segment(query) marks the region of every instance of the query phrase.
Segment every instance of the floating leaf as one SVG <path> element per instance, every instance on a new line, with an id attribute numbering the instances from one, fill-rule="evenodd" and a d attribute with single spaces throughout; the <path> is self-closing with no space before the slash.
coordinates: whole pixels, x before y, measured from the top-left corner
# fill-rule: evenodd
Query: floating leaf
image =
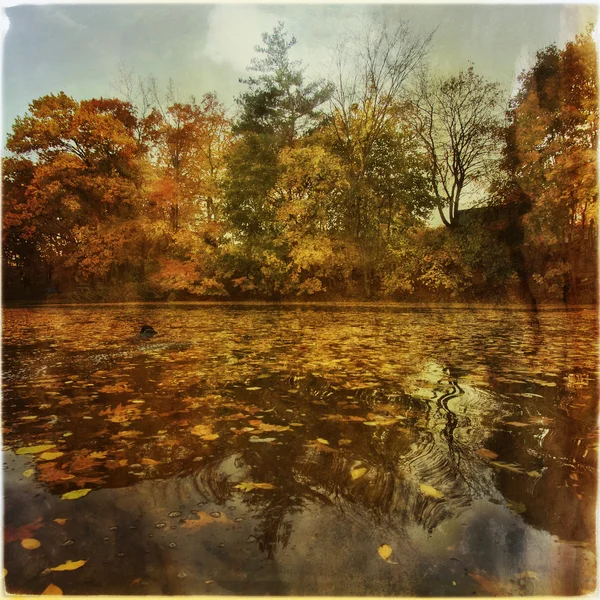
<path id="1" fill-rule="evenodd" d="M 322 444 L 329 445 L 329 441 L 326 440 L 322 438 L 317 438 L 317 442 L 321 443 Z"/>
<path id="2" fill-rule="evenodd" d="M 352 440 L 348 439 L 340 439 L 338 443 L 339 446 L 348 445 L 352 443 Z"/>
<path id="3" fill-rule="evenodd" d="M 541 473 L 537 472 L 539 471 L 531 470 L 533 471 L 528 471 L 527 474 L 528 475 L 531 477 L 533 477 L 537 478 L 541 477 Z"/>
<path id="4" fill-rule="evenodd" d="M 28 469 L 23 472 L 23 476 L 27 478 L 31 477 L 34 473 L 35 472 L 34 469 Z"/>
<path id="5" fill-rule="evenodd" d="M 63 592 L 61 588 L 53 584 L 51 584 L 47 586 L 47 587 L 42 593 L 42 595 L 63 595 Z"/>
<path id="6" fill-rule="evenodd" d="M 249 442 L 256 443 L 268 443 L 276 441 L 276 438 L 260 438 L 256 436 L 253 436 L 249 438 Z"/>
<path id="7" fill-rule="evenodd" d="M 64 525 L 67 521 L 67 519 L 65 518 L 57 518 L 53 521 L 60 525 Z"/>
<path id="8" fill-rule="evenodd" d="M 65 453 L 58 451 L 54 452 L 43 452 L 43 453 L 39 455 L 39 458 L 43 460 L 50 461 L 55 459 L 61 456 Z"/>
<path id="9" fill-rule="evenodd" d="M 42 545 L 41 544 L 37 539 L 31 538 L 26 538 L 21 541 L 21 546 L 26 549 L 29 550 L 33 550 L 38 548 Z"/>
<path id="10" fill-rule="evenodd" d="M 529 425 L 526 423 L 519 422 L 513 421 L 509 421 L 511 422 L 504 422 L 504 424 L 519 427 L 526 427 Z"/>
<path id="11" fill-rule="evenodd" d="M 367 471 L 368 470 L 364 467 L 359 467 L 355 468 L 351 468 L 351 476 L 353 480 L 355 480 L 363 476 Z"/>
<path id="12" fill-rule="evenodd" d="M 89 454 L 89 458 L 92 459 L 102 459 L 106 458 L 107 453 L 106 451 L 102 452 L 96 451 L 94 451 Z"/>
<path id="13" fill-rule="evenodd" d="M 498 458 L 498 454 L 490 450 L 483 448 L 478 449 L 476 453 L 486 458 L 493 459 Z"/>
<path id="14" fill-rule="evenodd" d="M 33 446 L 27 447 L 22 447 L 16 450 L 15 454 L 19 455 L 32 454 L 36 454 L 44 452 L 53 448 L 57 445 L 55 444 L 46 444 L 44 445 Z"/>
<path id="15" fill-rule="evenodd" d="M 422 493 L 434 498 L 438 499 L 442 499 L 445 497 L 444 494 L 435 488 L 429 485 L 422 483 L 419 486 Z"/>
<path id="16" fill-rule="evenodd" d="M 32 537 L 34 532 L 42 527 L 43 521 L 43 517 L 38 517 L 32 522 L 16 528 L 11 527 L 9 523 L 5 527 L 4 538 L 5 543 L 8 543 Z"/>
<path id="17" fill-rule="evenodd" d="M 229 519 L 224 515 L 220 514 L 216 517 L 202 511 L 191 511 L 199 518 L 195 519 L 188 519 L 184 521 L 183 526 L 185 528 L 197 528 L 213 524 L 234 525 L 234 522 Z"/>
<path id="18" fill-rule="evenodd" d="M 71 571 L 76 570 L 80 568 L 86 564 L 87 560 L 82 560 L 74 561 L 68 560 L 64 563 L 60 565 L 46 569 L 42 574 L 46 574 L 50 572 L 54 572 Z"/>
<path id="19" fill-rule="evenodd" d="M 393 550 L 390 546 L 386 544 L 381 544 L 378 549 L 378 553 L 381 558 L 386 561 L 389 559 L 392 554 Z"/>
<path id="20" fill-rule="evenodd" d="M 194 435 L 201 436 L 209 435 L 213 433 L 211 426 L 207 425 L 197 425 L 192 429 L 191 433 Z"/>
<path id="21" fill-rule="evenodd" d="M 269 490 L 277 488 L 274 485 L 267 483 L 242 482 L 234 487 L 243 491 L 248 492 L 254 489 L 258 489 Z"/>
<path id="22" fill-rule="evenodd" d="M 160 461 L 158 461 L 148 458 L 142 458 L 140 462 L 141 464 L 146 465 L 153 466 L 161 464 Z"/>
<path id="23" fill-rule="evenodd" d="M 499 461 L 490 461 L 490 464 L 494 466 L 508 470 L 512 472 L 518 473 L 522 473 L 525 471 L 517 465 L 513 464 L 511 464 Z"/>
<path id="24" fill-rule="evenodd" d="M 254 387 L 247 387 L 246 390 L 249 391 L 255 391 L 260 390 L 263 388 L 256 386 L 252 386 Z"/>
<path id="25" fill-rule="evenodd" d="M 73 500 L 78 499 L 87 495 L 92 490 L 89 488 L 82 489 L 76 490 L 63 494 L 60 499 L 67 500 Z"/>
<path id="26" fill-rule="evenodd" d="M 214 434 L 209 434 L 201 436 L 201 440 L 202 439 L 206 441 L 212 441 L 217 439 L 218 437 L 219 439 L 219 434 L 217 433 L 212 433 Z"/>

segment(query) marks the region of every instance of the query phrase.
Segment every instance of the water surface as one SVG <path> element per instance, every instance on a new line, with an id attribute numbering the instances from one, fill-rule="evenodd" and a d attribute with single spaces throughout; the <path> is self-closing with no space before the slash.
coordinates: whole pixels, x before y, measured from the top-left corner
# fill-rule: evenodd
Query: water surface
<path id="1" fill-rule="evenodd" d="M 68 594 L 459 595 L 581 594 L 595 589 L 595 525 L 597 365 L 597 313 L 592 309 L 546 310 L 353 306 L 120 305 L 103 306 L 12 308 L 3 310 L 3 405 L 6 586 L 9 592 L 39 594 L 52 583 Z M 142 323 L 150 323 L 160 334 L 149 341 L 135 337 Z M 69 561 L 83 561 L 75 571 L 48 571 Z M 25 540 L 36 539 L 40 547 L 27 550 Z M 82 497 L 63 496 L 80 490 Z"/>

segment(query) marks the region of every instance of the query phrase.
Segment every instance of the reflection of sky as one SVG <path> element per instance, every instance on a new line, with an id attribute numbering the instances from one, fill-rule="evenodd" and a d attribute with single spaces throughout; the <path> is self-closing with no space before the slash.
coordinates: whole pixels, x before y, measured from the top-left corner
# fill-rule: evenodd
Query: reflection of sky
<path id="1" fill-rule="evenodd" d="M 121 61 L 142 76 L 154 75 L 164 84 L 171 76 L 184 98 L 214 90 L 227 105 L 233 105 L 233 98 L 241 89 L 238 79 L 242 76 L 263 31 L 271 29 L 278 20 L 285 20 L 288 30 L 298 38 L 295 55 L 309 64 L 308 75 L 317 74 L 327 75 L 330 54 L 337 41 L 348 35 L 373 9 L 364 5 L 338 6 L 222 5 L 89 5 L 14 6 L 6 10 L 11 25 L 4 46 L 3 129 L 5 133 L 17 115 L 22 115 L 33 98 L 62 90 L 76 98 L 84 98 L 114 95 L 113 83 Z M 505 5 L 493 6 L 420 6 L 401 5 L 382 7 L 383 17 L 390 23 L 400 18 L 409 20 L 418 32 L 426 32 L 438 26 L 430 59 L 443 70 L 463 69 L 471 59 L 482 74 L 500 81 L 507 91 L 514 87 L 515 75 L 531 62 L 536 50 L 552 42 L 562 44 L 573 37 L 595 13 L 595 8 L 574 5 L 524 6 Z"/>

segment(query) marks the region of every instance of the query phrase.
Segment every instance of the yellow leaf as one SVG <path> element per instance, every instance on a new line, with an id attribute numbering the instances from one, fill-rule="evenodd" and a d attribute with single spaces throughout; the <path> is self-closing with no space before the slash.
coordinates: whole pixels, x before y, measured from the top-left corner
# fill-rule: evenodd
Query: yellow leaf
<path id="1" fill-rule="evenodd" d="M 106 457 L 107 453 L 108 452 L 102 452 L 94 451 L 89 454 L 89 458 L 92 459 L 102 459 Z"/>
<path id="2" fill-rule="evenodd" d="M 219 434 L 217 433 L 213 433 L 215 434 L 210 434 L 201 436 L 201 440 L 202 439 L 206 441 L 212 441 L 217 439 L 218 437 L 219 439 Z"/>
<path id="3" fill-rule="evenodd" d="M 260 489 L 264 489 L 268 490 L 272 489 L 276 489 L 276 486 L 273 485 L 268 483 L 254 483 L 254 487 Z"/>
<path id="4" fill-rule="evenodd" d="M 66 493 L 61 496 L 61 499 L 66 500 L 74 500 L 82 497 L 88 494 L 92 490 L 88 488 L 84 489 L 75 490 L 67 493 Z"/>
<path id="5" fill-rule="evenodd" d="M 534 470 L 532 471 L 527 472 L 527 475 L 531 476 L 529 477 L 534 477 L 536 478 L 541 477 L 541 473 L 538 472 Z"/>
<path id="6" fill-rule="evenodd" d="M 58 519 L 54 519 L 54 522 L 59 523 L 57 524 L 64 525 L 67 521 L 67 519 L 65 518 L 56 518 Z"/>
<path id="7" fill-rule="evenodd" d="M 382 544 L 378 549 L 378 553 L 379 555 L 382 559 L 387 561 L 391 555 L 393 551 L 391 547 L 390 546 L 386 544 Z"/>
<path id="8" fill-rule="evenodd" d="M 55 444 L 47 444 L 43 445 L 33 446 L 28 447 L 24 447 L 17 449 L 15 453 L 18 455 L 31 454 L 37 454 L 45 451 L 55 447 Z"/>
<path id="9" fill-rule="evenodd" d="M 192 429 L 191 433 L 194 435 L 201 436 L 209 435 L 212 433 L 212 429 L 210 426 L 206 425 L 197 425 Z"/>
<path id="10" fill-rule="evenodd" d="M 326 440 L 322 438 L 317 438 L 317 441 L 320 443 L 327 445 L 329 445 L 329 442 Z"/>
<path id="11" fill-rule="evenodd" d="M 160 462 L 149 458 L 145 458 L 141 459 L 140 463 L 144 465 L 148 465 L 152 466 L 156 465 L 161 464 Z"/>
<path id="12" fill-rule="evenodd" d="M 33 550 L 38 548 L 42 545 L 40 543 L 37 539 L 31 538 L 26 538 L 21 541 L 21 546 L 26 549 L 29 550 Z"/>
<path id="13" fill-rule="evenodd" d="M 355 480 L 363 476 L 367 471 L 367 469 L 363 467 L 357 467 L 359 468 L 355 468 L 351 469 L 351 475 L 353 480 Z"/>
<path id="14" fill-rule="evenodd" d="M 58 451 L 54 452 L 43 452 L 39 457 L 40 459 L 49 461 L 59 457 L 63 455 L 65 453 Z"/>
<path id="15" fill-rule="evenodd" d="M 444 498 L 444 494 L 435 488 L 426 484 L 422 483 L 421 482 L 420 487 L 421 492 L 431 497 L 439 499 L 443 499 Z"/>
<path id="16" fill-rule="evenodd" d="M 47 586 L 47 587 L 42 593 L 42 595 L 63 595 L 63 592 L 61 588 L 53 584 L 51 584 Z"/>
<path id="17" fill-rule="evenodd" d="M 348 445 L 352 443 L 352 440 L 348 439 L 340 439 L 338 443 L 338 445 L 342 446 L 344 445 Z"/>
<path id="18" fill-rule="evenodd" d="M 28 469 L 23 472 L 23 476 L 27 477 L 27 478 L 31 477 L 34 473 L 35 472 L 34 469 Z"/>
<path id="19" fill-rule="evenodd" d="M 242 482 L 234 487 L 243 491 L 248 492 L 254 489 L 263 489 L 268 490 L 277 488 L 274 485 L 267 483 Z"/>
<path id="20" fill-rule="evenodd" d="M 80 568 L 86 564 L 87 560 L 83 560 L 75 561 L 67 560 L 66 562 L 60 565 L 46 569 L 43 573 L 53 572 L 72 571 Z"/>

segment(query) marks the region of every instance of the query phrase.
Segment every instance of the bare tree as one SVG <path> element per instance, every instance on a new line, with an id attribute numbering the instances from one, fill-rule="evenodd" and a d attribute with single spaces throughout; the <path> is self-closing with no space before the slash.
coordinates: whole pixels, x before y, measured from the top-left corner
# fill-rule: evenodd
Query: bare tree
<path id="1" fill-rule="evenodd" d="M 443 223 L 449 227 L 457 224 L 460 204 L 467 189 L 483 183 L 487 180 L 486 176 L 499 159 L 500 133 L 502 125 L 502 94 L 499 84 L 488 81 L 476 74 L 472 66 L 457 75 L 445 78 L 435 78 L 423 71 L 420 77 L 410 105 L 411 122 L 428 156 L 431 182 L 437 207 Z"/>
<path id="2" fill-rule="evenodd" d="M 391 30 L 385 22 L 372 21 L 350 44 L 343 44 L 338 47 L 335 61 L 337 73 L 336 90 L 332 98 L 335 132 L 339 142 L 355 160 L 358 171 L 364 171 L 376 141 L 388 127 L 390 120 L 396 117 L 401 92 L 408 77 L 424 58 L 434 32 L 424 37 L 415 34 L 407 22 L 401 21 Z"/>

